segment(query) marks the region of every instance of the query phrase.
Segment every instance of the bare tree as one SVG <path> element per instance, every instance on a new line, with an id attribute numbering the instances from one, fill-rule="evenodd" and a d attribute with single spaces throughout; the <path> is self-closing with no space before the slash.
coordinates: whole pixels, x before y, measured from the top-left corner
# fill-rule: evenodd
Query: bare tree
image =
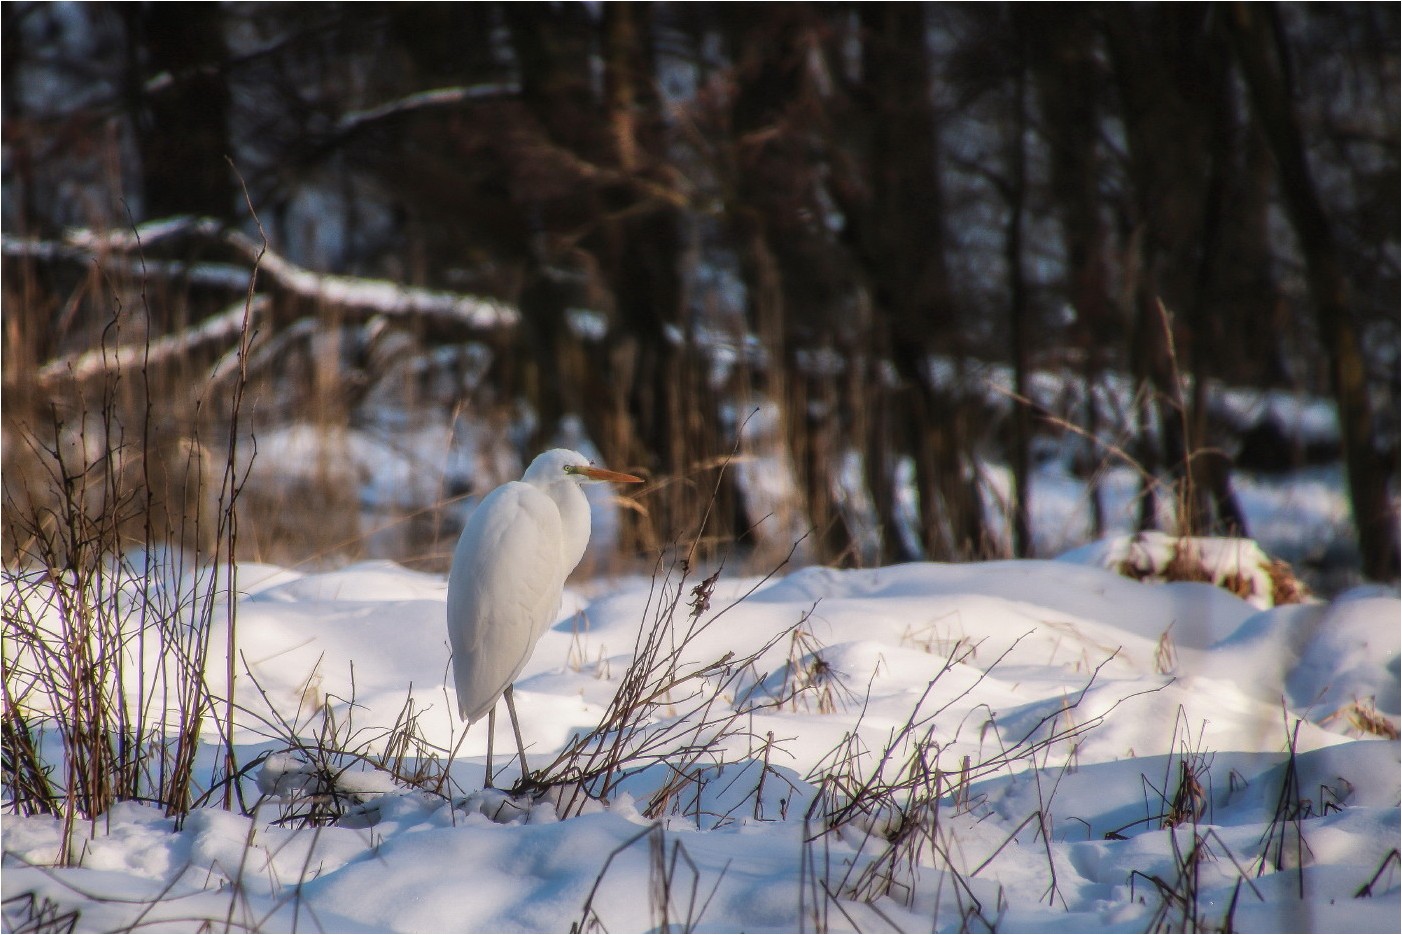
<path id="1" fill-rule="evenodd" d="M 1308 161 L 1298 121 L 1292 105 L 1297 90 L 1292 85 L 1288 41 L 1273 9 L 1235 3 L 1226 14 L 1234 49 L 1251 94 L 1254 113 L 1265 133 L 1279 173 L 1281 192 L 1304 258 L 1319 333 L 1327 352 L 1355 520 L 1366 573 L 1382 581 L 1397 578 L 1399 557 L 1397 509 L 1388 492 L 1388 470 L 1375 445 L 1375 421 L 1368 386 L 1368 368 L 1357 335 L 1348 281 L 1329 217 Z"/>

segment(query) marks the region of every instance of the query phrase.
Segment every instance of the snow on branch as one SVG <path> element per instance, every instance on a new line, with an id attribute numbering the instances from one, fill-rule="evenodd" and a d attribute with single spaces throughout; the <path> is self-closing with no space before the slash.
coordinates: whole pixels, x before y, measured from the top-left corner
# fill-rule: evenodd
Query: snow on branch
<path id="1" fill-rule="evenodd" d="M 245 319 L 245 301 L 241 301 L 187 329 L 144 343 L 131 343 L 89 351 L 59 358 L 39 369 L 39 381 L 45 383 L 67 378 L 79 381 L 109 372 L 133 371 L 149 365 L 161 363 L 212 346 L 225 346 L 239 339 Z M 269 302 L 267 296 L 256 296 L 247 311 L 249 321 L 255 320 L 268 310 Z"/>
<path id="2" fill-rule="evenodd" d="M 194 234 L 209 240 L 220 240 L 224 226 L 214 219 L 185 215 L 179 215 L 147 222 L 134 227 L 114 230 L 98 230 L 74 228 L 65 232 L 64 241 L 69 247 L 104 253 L 115 251 L 130 252 L 153 248 L 167 241 Z"/>
<path id="3" fill-rule="evenodd" d="M 512 304 L 486 297 L 401 285 L 385 280 L 318 273 L 290 261 L 241 232 L 227 229 L 216 220 L 186 216 L 162 219 L 120 231 L 71 230 L 59 241 L 0 236 L 4 257 L 98 266 L 103 272 L 143 280 L 179 280 L 202 287 L 245 293 L 256 264 L 259 275 L 257 287 L 261 296 L 283 293 L 323 306 L 333 306 L 353 317 L 423 320 L 449 335 L 516 327 L 521 315 Z M 244 262 L 189 262 L 145 257 L 145 252 L 185 238 L 218 242 L 232 249 Z M 226 311 L 181 333 L 158 340 L 161 354 L 166 355 L 227 336 L 222 321 L 230 314 Z M 111 350 L 105 355 L 99 351 L 51 362 L 40 371 L 53 379 L 61 373 L 88 374 L 115 366 Z"/>
<path id="4" fill-rule="evenodd" d="M 520 94 L 519 84 L 511 83 L 491 83 L 464 87 L 450 87 L 417 92 L 367 109 L 348 112 L 341 117 L 337 124 L 338 134 L 348 134 L 375 122 L 397 115 L 435 107 L 451 106 L 474 101 L 511 97 Z"/>
<path id="5" fill-rule="evenodd" d="M 262 251 L 260 272 L 284 290 L 308 299 L 366 313 L 390 316 L 424 316 L 442 319 L 463 325 L 472 330 L 485 330 L 514 327 L 519 321 L 519 311 L 512 305 L 495 299 L 445 291 L 398 285 L 389 281 L 318 273 L 299 266 L 271 251 Z M 263 249 L 250 238 L 238 231 L 226 231 L 221 238 L 253 261 Z"/>
<path id="6" fill-rule="evenodd" d="M 100 254 L 88 248 L 59 242 L 30 240 L 3 236 L 0 240 L 0 249 L 5 257 L 34 259 L 48 262 L 67 261 L 82 265 L 96 262 L 105 273 L 140 279 L 165 280 L 183 279 L 193 285 L 239 292 L 247 289 L 250 270 L 240 265 L 212 262 L 192 263 L 124 256 L 116 253 Z"/>
<path id="7" fill-rule="evenodd" d="M 447 319 L 473 330 L 515 327 L 519 320 L 519 311 L 510 304 L 490 298 L 395 284 L 390 281 L 319 273 L 296 264 L 237 230 L 226 229 L 214 219 L 183 216 L 152 221 L 129 230 L 98 232 L 80 229 L 69 232 L 57 250 L 80 248 L 94 253 L 127 252 L 148 248 L 183 235 L 224 242 L 252 263 L 259 262 L 261 274 L 279 287 L 298 296 L 371 314 L 411 316 L 420 315 Z M 208 264 L 176 264 L 193 276 L 198 276 Z M 237 288 L 246 288 L 248 270 Z M 11 242 L 7 237 L 5 247 L 8 255 Z"/>

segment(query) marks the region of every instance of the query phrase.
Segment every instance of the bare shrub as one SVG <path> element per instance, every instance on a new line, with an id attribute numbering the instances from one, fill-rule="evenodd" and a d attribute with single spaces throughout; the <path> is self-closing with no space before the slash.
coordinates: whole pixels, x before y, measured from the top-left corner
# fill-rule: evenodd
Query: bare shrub
<path id="1" fill-rule="evenodd" d="M 372 824 L 378 819 L 373 800 L 397 789 L 409 789 L 446 799 L 453 789 L 450 773 L 453 751 L 428 742 L 419 722 L 422 711 L 409 690 L 393 724 L 388 727 L 357 724 L 354 668 L 350 672 L 351 695 L 343 698 L 319 691 L 319 677 L 310 678 L 297 712 L 284 717 L 245 661 L 245 672 L 264 702 L 265 715 L 242 705 L 239 710 L 260 734 L 280 744 L 246 765 L 241 774 L 254 776 L 261 794 L 252 811 L 257 812 L 266 804 L 275 807 L 274 823 L 295 827 Z"/>
<path id="2" fill-rule="evenodd" d="M 951 883 L 962 923 L 996 930 L 1004 904 L 985 905 L 967 881 L 983 870 L 1011 840 L 1028 827 L 1048 841 L 1047 817 L 1055 786 L 1044 792 L 1036 769 L 1056 745 L 1070 744 L 1067 765 L 1074 759 L 1077 741 L 1104 721 L 1126 696 L 1101 714 L 1078 722 L 1072 717 L 1108 660 L 1095 668 L 1080 691 L 1007 743 L 991 714 L 981 731 L 997 740 L 996 751 L 978 758 L 966 754 L 945 767 L 946 750 L 959 741 L 964 724 L 942 734 L 936 721 L 963 700 L 967 700 L 1025 637 L 1018 637 L 969 684 L 946 698 L 935 691 L 946 675 L 973 657 L 982 644 L 956 643 L 902 725 L 892 730 L 881 748 L 870 751 L 853 730 L 808 774 L 817 791 L 807 813 L 804 900 L 811 900 L 799 915 L 826 920 L 829 906 L 844 912 L 842 900 L 856 900 L 876 912 L 876 900 L 886 896 L 913 907 L 921 867 L 932 867 Z M 946 818 L 966 814 L 978 804 L 970 795 L 970 784 L 1001 772 L 1013 772 L 1032 767 L 1042 805 L 1013 830 L 1000 848 L 975 868 L 963 863 Z M 819 875 L 816 848 L 828 849 L 827 839 L 834 836 L 856 850 L 835 875 L 826 859 Z M 1048 842 L 1049 897 L 1056 897 L 1056 872 Z"/>
<path id="3" fill-rule="evenodd" d="M 1304 794 L 1300 780 L 1297 757 L 1299 729 L 1302 723 L 1298 718 L 1292 728 L 1288 728 L 1286 734 L 1287 758 L 1283 768 L 1281 786 L 1273 809 L 1272 818 L 1260 840 L 1262 851 L 1255 864 L 1256 877 L 1276 870 L 1295 869 L 1297 878 L 1297 890 L 1300 898 L 1304 899 L 1304 866 L 1314 859 L 1303 833 L 1303 822 L 1315 814 L 1314 803 Z"/>
<path id="4" fill-rule="evenodd" d="M 161 388 L 151 385 L 144 365 L 132 372 L 114 365 L 94 383 L 74 387 L 74 406 L 18 419 L 6 427 L 12 442 L 34 467 L 6 480 L 4 520 L 5 566 L 0 575 L 0 609 L 5 620 L 3 752 L 5 797 L 19 814 L 53 813 L 63 821 L 62 861 L 68 861 L 76 823 L 94 818 L 122 799 L 158 802 L 173 816 L 182 817 L 213 779 L 193 772 L 201 735 L 211 727 L 225 738 L 224 782 L 233 774 L 232 739 L 233 678 L 217 686 L 205 674 L 213 639 L 234 640 L 234 555 L 241 479 L 235 468 L 242 380 L 233 380 L 230 396 L 198 401 L 195 409 L 210 412 L 227 443 L 222 447 L 200 438 L 197 422 L 183 436 L 154 411 Z M 118 340 L 125 313 L 118 301 L 102 344 Z M 239 337 L 239 358 L 248 350 L 250 296 Z"/>
<path id="5" fill-rule="evenodd" d="M 756 674 L 761 659 L 801 624 L 802 620 L 770 636 L 760 647 L 742 656 L 731 651 L 708 661 L 695 659 L 692 648 L 703 634 L 783 568 L 803 541 L 796 541 L 787 556 L 743 594 L 717 611 L 711 604 L 724 563 L 702 580 L 692 584 L 692 562 L 703 543 L 707 524 L 716 506 L 727 459 L 687 548 L 674 551 L 671 560 L 657 559 L 644 615 L 629 664 L 614 695 L 594 728 L 573 736 L 550 765 L 518 781 L 512 793 L 552 798 L 562 818 L 577 814 L 589 800 L 607 800 L 625 779 L 653 766 L 665 766 L 669 776 L 649 799 L 650 814 L 660 814 L 674 803 L 691 783 L 698 810 L 704 785 L 725 766 L 724 745 L 747 734 L 746 722 L 753 712 L 777 703 L 761 691 L 765 678 Z M 759 778 L 766 776 L 772 737 L 765 741 L 766 763 Z"/>
<path id="6" fill-rule="evenodd" d="M 14 933 L 45 932 L 75 932 L 82 914 L 77 910 L 66 910 L 53 900 L 30 891 L 9 898 L 0 903 L 5 931 Z"/>
<path id="7" fill-rule="evenodd" d="M 834 714 L 856 700 L 844 677 L 827 659 L 824 645 L 803 625 L 811 616 L 812 608 L 790 632 L 790 647 L 777 698 L 777 705 L 781 708 L 787 705 L 796 713 L 801 701 L 806 709 L 810 703 L 815 705 L 818 714 Z"/>
<path id="8" fill-rule="evenodd" d="M 725 875 L 723 869 L 703 899 L 700 871 L 680 840 L 669 840 L 661 823 L 654 823 L 615 848 L 606 859 L 585 901 L 580 919 L 571 923 L 570 932 L 608 932 L 595 906 L 595 898 L 615 859 L 645 839 L 648 843 L 649 854 L 648 901 L 652 924 L 648 931 L 663 932 L 696 932 L 703 916 Z"/>
<path id="9" fill-rule="evenodd" d="M 561 817 L 576 814 L 588 799 L 606 800 L 626 777 L 655 764 L 666 764 L 673 774 L 672 785 L 698 775 L 697 766 L 723 763 L 721 748 L 728 738 L 742 735 L 747 714 L 776 703 L 755 690 L 763 680 L 749 681 L 761 658 L 791 632 L 790 628 L 774 634 L 759 648 L 742 656 L 729 652 L 716 659 L 698 662 L 690 658 L 689 647 L 727 612 L 769 580 L 767 576 L 727 606 L 711 614 L 710 601 L 720 570 L 688 589 L 689 560 L 684 558 L 655 573 L 649 597 L 650 618 L 639 631 L 632 658 L 616 692 L 594 729 L 574 736 L 551 764 L 519 782 L 513 793 L 551 794 L 558 802 Z M 684 611 L 682 596 L 691 595 Z"/>

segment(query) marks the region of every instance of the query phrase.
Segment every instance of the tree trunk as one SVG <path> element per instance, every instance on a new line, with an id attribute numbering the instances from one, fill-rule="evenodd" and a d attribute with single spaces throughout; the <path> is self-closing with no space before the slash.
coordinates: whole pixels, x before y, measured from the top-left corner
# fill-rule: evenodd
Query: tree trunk
<path id="1" fill-rule="evenodd" d="M 1014 557 L 1029 557 L 1033 547 L 1030 517 L 1031 423 L 1028 377 L 1032 365 L 1029 342 L 1031 321 L 1026 276 L 1023 263 L 1025 218 L 1027 199 L 1026 135 L 1027 123 L 1027 51 L 1032 44 L 1024 24 L 1020 19 L 1014 26 L 1018 58 L 1015 68 L 1012 105 L 1013 117 L 1009 141 L 1008 220 L 1005 235 L 1005 260 L 1008 268 L 1010 332 L 1015 400 L 1012 408 L 1013 430 L 1011 465 L 1013 488 L 1011 532 L 1011 549 Z"/>
<path id="2" fill-rule="evenodd" d="M 677 542 L 689 546 L 689 536 L 702 536 L 703 554 L 730 550 L 734 542 L 737 489 L 734 469 L 715 475 L 731 446 L 718 433 L 718 402 L 707 380 L 707 367 L 688 316 L 687 286 L 682 267 L 693 235 L 681 205 L 659 194 L 674 184 L 652 35 L 656 6 L 636 3 L 610 3 L 603 8 L 603 55 L 606 105 L 603 126 L 609 144 L 603 162 L 618 169 L 624 180 L 600 190 L 605 215 L 597 234 L 582 241 L 597 253 L 614 299 L 619 327 L 609 339 L 625 346 L 630 357 L 626 420 L 602 432 L 604 438 L 627 440 L 619 462 L 648 470 L 665 483 L 648 499 L 648 515 L 624 515 L 625 544 L 635 548 Z"/>
<path id="3" fill-rule="evenodd" d="M 190 214 L 226 219 L 233 216 L 237 202 L 227 159 L 231 152 L 228 140 L 229 92 L 222 73 L 229 57 L 222 34 L 223 8 L 217 3 L 125 4 L 130 41 L 138 49 L 144 45 L 145 61 L 141 63 L 139 50 L 135 54 L 132 95 L 141 103 L 136 124 L 141 160 L 145 213 L 148 218 Z M 148 83 L 163 75 L 170 80 L 151 90 Z"/>
<path id="4" fill-rule="evenodd" d="M 906 416 L 904 430 L 895 434 L 897 456 L 904 451 L 914 457 L 920 509 L 920 534 L 927 557 L 943 561 L 966 557 L 987 542 L 961 399 L 950 399 L 935 385 L 927 363 L 935 352 L 958 361 L 963 352 L 947 269 L 944 199 L 939 169 L 937 132 L 931 99 L 925 11 L 921 5 L 874 4 L 860 6 L 859 15 L 864 32 L 863 79 L 869 114 L 867 161 L 872 204 L 855 222 L 858 253 L 868 271 L 879 328 L 888 332 L 888 345 L 908 406 L 903 413 L 890 406 L 895 417 Z M 872 469 L 882 459 L 869 452 Z"/>
<path id="5" fill-rule="evenodd" d="M 1254 108 L 1277 165 L 1282 195 L 1303 256 L 1319 332 L 1326 349 L 1340 425 L 1345 463 L 1364 572 L 1377 580 L 1397 580 L 1399 568 L 1398 511 L 1388 492 L 1388 473 L 1374 442 L 1374 415 L 1367 384 L 1367 366 L 1355 328 L 1346 275 L 1330 221 L 1309 165 L 1300 125 L 1291 103 L 1295 94 L 1289 74 L 1286 40 L 1274 8 L 1236 2 L 1227 12 L 1227 23 Z"/>
<path id="6" fill-rule="evenodd" d="M 1199 292 L 1206 245 L 1203 241 L 1211 164 L 1211 135 L 1222 86 L 1211 76 L 1220 72 L 1222 52 L 1199 7 L 1150 7 L 1145 4 L 1101 18 L 1122 103 L 1135 210 L 1133 241 L 1139 254 L 1131 303 L 1134 325 L 1130 363 L 1139 389 L 1148 393 L 1162 443 L 1157 450 L 1178 491 L 1174 506 L 1180 533 L 1193 533 L 1197 515 L 1189 457 L 1193 442 L 1180 379 L 1193 365 L 1180 352 L 1185 345 L 1163 308 L 1182 314 L 1200 307 L 1206 298 Z M 1140 519 L 1151 522 L 1155 519 L 1144 511 Z M 1156 466 L 1145 461 L 1142 467 L 1152 472 Z"/>
<path id="7" fill-rule="evenodd" d="M 1107 226 L 1102 214 L 1101 184 L 1104 173 L 1101 141 L 1105 77 L 1092 16 L 1067 16 L 1065 10 L 1033 4 L 1014 8 L 1031 69 L 1049 157 L 1051 181 L 1050 190 L 1066 251 L 1065 294 L 1076 314 L 1068 332 L 1070 351 L 1077 356 L 1086 400 L 1083 429 L 1092 439 L 1098 439 L 1101 426 L 1097 394 L 1112 348 L 1122 346 L 1124 331 L 1110 300 L 1106 255 Z M 1101 472 L 1093 469 L 1086 472 L 1092 537 L 1104 535 L 1105 525 Z M 1086 442 L 1092 461 L 1107 457 L 1097 442 Z"/>
<path id="8" fill-rule="evenodd" d="M 812 220 L 822 214 L 820 158 L 813 153 L 817 131 L 831 120 L 826 96 L 812 87 L 810 62 L 814 51 L 820 51 L 821 20 L 812 8 L 792 4 L 766 6 L 759 17 L 751 11 L 726 20 L 726 34 L 740 79 L 727 116 L 733 141 L 730 222 L 746 287 L 749 324 L 765 348 L 768 361 L 753 389 L 780 408 L 783 443 L 800 489 L 792 505 L 803 512 L 803 525 L 815 534 L 805 543 L 816 560 L 829 563 L 852 554 L 852 541 L 832 484 L 845 449 L 842 426 L 851 424 L 850 411 L 841 406 L 832 387 L 833 376 L 815 369 L 812 360 L 832 349 L 844 327 L 840 310 L 853 292 L 852 278 L 828 230 Z"/>

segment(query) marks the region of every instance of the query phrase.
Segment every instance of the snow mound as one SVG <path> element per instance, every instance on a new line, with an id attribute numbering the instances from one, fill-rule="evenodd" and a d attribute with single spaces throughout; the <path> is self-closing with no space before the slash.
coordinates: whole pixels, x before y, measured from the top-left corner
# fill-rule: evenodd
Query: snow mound
<path id="1" fill-rule="evenodd" d="M 875 930 L 1139 931 L 1168 927 L 1311 931 L 1397 931 L 1402 922 L 1399 709 L 1402 605 L 1394 593 L 1362 588 L 1333 600 L 1278 605 L 1266 557 L 1250 542 L 1150 536 L 1110 540 L 1055 561 L 919 564 L 851 571 L 810 567 L 776 580 L 720 578 L 689 642 L 691 579 L 577 582 L 515 686 L 529 763 L 539 769 L 603 716 L 628 672 L 640 634 L 677 595 L 679 611 L 663 638 L 682 642 L 683 672 L 756 652 L 755 661 L 728 683 L 703 673 L 679 685 L 711 692 L 703 716 L 731 726 L 713 743 L 700 721 L 682 721 L 686 691 L 667 693 L 649 722 L 615 735 L 625 760 L 581 805 L 567 784 L 527 795 L 485 788 L 485 725 L 464 733 L 450 701 L 442 580 L 378 561 L 317 575 L 247 565 L 239 569 L 236 744 L 247 812 L 198 807 L 181 822 L 146 804 L 120 803 L 95 822 L 76 824 L 66 853 L 64 822 L 5 803 L 4 928 L 184 931 L 199 927 L 272 931 Z M 206 718 L 197 772 L 222 777 L 222 725 Z M 497 737 L 497 785 L 516 779 L 509 733 Z M 223 685 L 225 632 L 211 634 L 210 677 Z M 635 757 L 641 743 L 660 735 L 671 745 L 659 759 Z M 1201 580 L 1160 583 L 1191 555 Z"/>

